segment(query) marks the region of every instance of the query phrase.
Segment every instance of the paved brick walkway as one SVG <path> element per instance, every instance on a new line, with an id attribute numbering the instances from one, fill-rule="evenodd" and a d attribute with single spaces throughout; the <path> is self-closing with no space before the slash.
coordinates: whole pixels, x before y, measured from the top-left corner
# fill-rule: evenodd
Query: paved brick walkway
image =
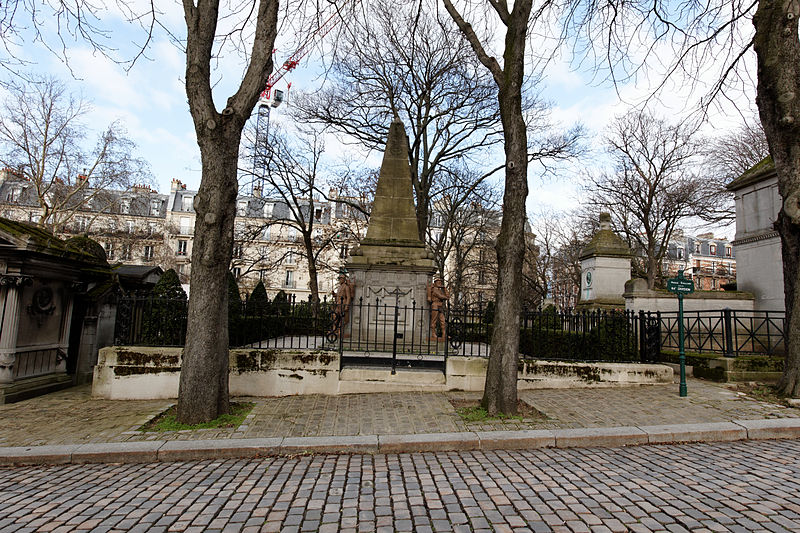
<path id="1" fill-rule="evenodd" d="M 600 449 L 542 449 L 530 451 L 327 456 L 127 465 L 91 465 L 0 469 L 0 531 L 105 531 L 314 532 L 521 532 L 696 531 L 776 532 L 800 530 L 800 441 L 750 441 L 746 442 Z"/>
<path id="2" fill-rule="evenodd" d="M 520 398 L 544 414 L 546 419 L 498 420 L 487 423 L 465 423 L 458 415 L 449 400 L 480 400 L 480 393 L 392 393 L 331 396 L 317 395 L 246 399 L 257 404 L 241 427 L 164 433 L 137 431 L 141 425 L 174 403 L 168 400 L 138 401 L 92 400 L 88 385 L 13 404 L 0 406 L 0 446 L 19 446 L 153 440 L 185 440 L 233 438 L 408 434 L 494 430 L 547 429 L 696 423 L 783 417 L 800 417 L 800 410 L 754 400 L 721 385 L 695 380 L 689 380 L 689 398 L 679 398 L 676 385 L 594 389 L 565 389 L 521 391 Z"/>

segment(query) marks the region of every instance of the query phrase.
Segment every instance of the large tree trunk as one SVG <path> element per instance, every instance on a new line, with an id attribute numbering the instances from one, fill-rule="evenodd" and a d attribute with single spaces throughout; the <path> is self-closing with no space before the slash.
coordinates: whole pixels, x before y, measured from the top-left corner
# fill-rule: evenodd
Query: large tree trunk
<path id="1" fill-rule="evenodd" d="M 304 234 L 304 245 L 309 277 L 309 288 L 311 293 L 312 309 L 313 316 L 316 318 L 318 315 L 320 298 L 319 295 L 318 272 L 314 256 L 313 241 L 311 233 Z"/>
<path id="2" fill-rule="evenodd" d="M 211 86 L 211 62 L 220 14 L 219 0 L 211 0 L 195 3 L 184 0 L 183 5 L 187 28 L 186 51 L 186 92 L 202 160 L 202 178 L 194 204 L 196 215 L 192 257 L 191 287 L 186 338 L 180 377 L 177 417 L 180 422 L 192 424 L 210 420 L 229 411 L 228 378 L 229 359 L 228 338 L 228 307 L 227 274 L 232 254 L 234 218 L 236 210 L 238 150 L 243 127 L 253 110 L 272 67 L 271 55 L 277 30 L 278 0 L 261 0 L 257 5 L 256 25 L 247 69 L 236 93 L 227 100 L 225 109 L 218 113 L 214 104 Z"/>
<path id="3" fill-rule="evenodd" d="M 756 30 L 754 45 L 758 61 L 757 106 L 777 172 L 779 193 L 784 202 L 775 225 L 781 236 L 784 277 L 786 317 L 786 353 L 784 373 L 778 386 L 784 393 L 800 398 L 800 301 L 800 271 L 797 260 L 800 255 L 800 141 L 800 44 L 798 37 L 798 20 L 800 5 L 796 2 L 786 2 L 775 0 L 760 0 L 754 22 Z"/>
<path id="4" fill-rule="evenodd" d="M 494 326 L 482 405 L 490 415 L 517 413 L 517 389 L 521 307 L 522 271 L 526 246 L 524 228 L 526 220 L 525 203 L 528 195 L 527 174 L 527 134 L 522 112 L 522 101 L 521 90 L 524 73 L 524 53 L 531 2 L 518 2 L 509 21 L 506 37 L 503 76 L 502 82 L 498 81 L 499 89 L 498 98 L 503 129 L 506 160 L 502 223 L 496 246 L 498 265 Z"/>
<path id="5" fill-rule="evenodd" d="M 212 419 L 229 412 L 228 391 L 229 348 L 227 327 L 218 326 L 228 324 L 228 303 L 227 274 L 232 252 L 236 194 L 237 190 L 238 136 L 220 131 L 216 136 L 211 134 L 200 140 L 203 178 L 194 202 L 196 220 L 192 256 L 191 283 L 186 340 L 179 386 L 178 417 L 181 422 L 191 424 Z"/>

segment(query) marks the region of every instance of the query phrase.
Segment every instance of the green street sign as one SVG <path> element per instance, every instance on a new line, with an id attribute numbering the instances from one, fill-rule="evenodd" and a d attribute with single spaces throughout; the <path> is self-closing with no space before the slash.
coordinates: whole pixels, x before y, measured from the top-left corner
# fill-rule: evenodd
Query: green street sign
<path id="1" fill-rule="evenodd" d="M 689 294 L 694 292 L 694 285 L 692 280 L 681 277 L 673 278 L 667 281 L 667 289 L 669 292 L 681 295 L 684 294 Z"/>

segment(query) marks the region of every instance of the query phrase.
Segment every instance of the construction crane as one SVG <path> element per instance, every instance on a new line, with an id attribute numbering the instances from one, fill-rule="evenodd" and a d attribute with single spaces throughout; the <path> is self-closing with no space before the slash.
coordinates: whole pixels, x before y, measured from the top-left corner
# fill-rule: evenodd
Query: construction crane
<path id="1" fill-rule="evenodd" d="M 301 60 L 305 57 L 316 41 L 325 37 L 341 20 L 340 12 L 337 10 L 312 32 L 306 39 L 283 63 L 283 64 L 268 77 L 265 88 L 261 94 L 257 110 L 256 133 L 253 160 L 253 188 L 259 186 L 261 191 L 264 191 L 264 180 L 267 168 L 269 153 L 269 124 L 271 108 L 277 108 L 283 102 L 292 84 L 288 84 L 286 94 L 281 90 L 275 89 L 275 85 L 288 73 L 296 68 Z"/>

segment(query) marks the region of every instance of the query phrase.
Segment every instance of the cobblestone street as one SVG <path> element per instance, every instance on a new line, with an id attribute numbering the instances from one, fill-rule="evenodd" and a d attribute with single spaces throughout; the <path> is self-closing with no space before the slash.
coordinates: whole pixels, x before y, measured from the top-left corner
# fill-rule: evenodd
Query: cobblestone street
<path id="1" fill-rule="evenodd" d="M 397 532 L 458 531 L 499 532 L 554 531 L 577 532 L 632 531 L 800 531 L 800 441 L 747 442 L 619 448 L 385 455 L 324 455 L 189 463 L 117 464 L 0 469 L 0 531 L 222 531 Z"/>

